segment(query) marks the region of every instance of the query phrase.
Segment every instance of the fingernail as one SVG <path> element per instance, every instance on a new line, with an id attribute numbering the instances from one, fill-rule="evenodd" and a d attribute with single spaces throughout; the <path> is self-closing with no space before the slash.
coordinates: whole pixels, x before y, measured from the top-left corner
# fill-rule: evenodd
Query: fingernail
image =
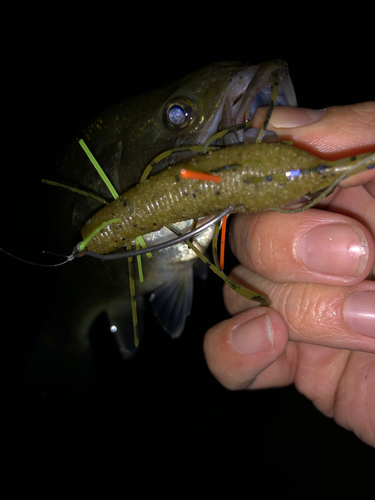
<path id="1" fill-rule="evenodd" d="M 232 331 L 231 342 L 235 350 L 243 354 L 254 354 L 262 352 L 272 348 L 274 345 L 272 327 L 269 315 L 263 315 L 257 317 L 250 321 L 240 324 Z"/>
<path id="2" fill-rule="evenodd" d="M 319 120 L 323 115 L 325 111 L 324 109 L 317 110 L 305 108 L 291 107 L 276 107 L 273 110 L 269 124 L 276 128 L 290 128 L 299 127 L 313 123 Z M 268 108 L 257 108 L 257 114 L 261 116 L 267 112 Z"/>
<path id="3" fill-rule="evenodd" d="M 349 296 L 344 311 L 345 320 L 352 330 L 359 334 L 375 338 L 375 292 L 369 291 L 359 292 Z"/>
<path id="4" fill-rule="evenodd" d="M 358 227 L 345 224 L 329 224 L 321 226 L 315 227 L 304 236 L 299 243 L 298 250 L 302 261 L 307 268 L 313 271 L 326 274 L 349 277 L 355 277 L 360 275 L 367 265 L 369 248 L 366 237 L 362 230 Z"/>
<path id="5" fill-rule="evenodd" d="M 277 107 L 273 108 L 276 113 L 272 113 L 270 122 L 274 127 L 281 128 L 290 128 L 299 127 L 303 126 L 308 125 L 317 121 L 321 118 L 324 113 L 324 109 L 317 110 L 305 108 L 289 107 L 281 108 L 284 110 L 279 112 L 276 111 Z"/>

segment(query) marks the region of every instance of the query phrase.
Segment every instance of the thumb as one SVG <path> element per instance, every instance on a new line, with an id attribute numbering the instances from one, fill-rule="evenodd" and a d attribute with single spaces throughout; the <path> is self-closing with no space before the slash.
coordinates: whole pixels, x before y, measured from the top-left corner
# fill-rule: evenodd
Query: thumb
<path id="1" fill-rule="evenodd" d="M 273 366 L 268 376 L 265 370 L 277 360 L 284 352 L 288 343 L 288 334 L 286 326 L 280 315 L 271 308 L 258 307 L 243 312 L 229 319 L 219 323 L 207 331 L 204 340 L 204 352 L 209 369 L 221 384 L 228 389 L 234 389 L 257 388 L 270 386 L 284 385 L 292 381 L 292 376 L 288 374 L 289 370 L 285 366 L 288 362 L 285 355 Z M 275 373 L 275 369 L 280 374 Z"/>

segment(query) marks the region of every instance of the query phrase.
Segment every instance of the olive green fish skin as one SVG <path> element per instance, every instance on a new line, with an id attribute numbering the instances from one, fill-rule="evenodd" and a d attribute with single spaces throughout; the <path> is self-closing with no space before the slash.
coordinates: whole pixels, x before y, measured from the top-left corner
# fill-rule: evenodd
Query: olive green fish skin
<path id="1" fill-rule="evenodd" d="M 302 150 L 286 144 L 278 144 L 248 144 L 226 148 L 200 156 L 159 173 L 125 193 L 88 220 L 82 230 L 83 238 L 91 233 L 94 229 L 107 220 L 119 218 L 121 222 L 109 225 L 89 243 L 88 250 L 103 254 L 107 253 L 120 247 L 137 236 L 157 230 L 168 224 L 183 220 L 215 214 L 232 205 L 236 205 L 235 213 L 248 213 L 281 207 L 319 188 L 323 179 L 318 167 L 325 162 Z M 180 178 L 181 168 L 213 173 L 221 178 L 220 183 Z M 290 179 L 284 173 L 298 169 L 305 173 Z M 338 175 L 331 170 L 328 183 L 333 182 Z M 327 168 L 323 174 L 327 177 Z"/>

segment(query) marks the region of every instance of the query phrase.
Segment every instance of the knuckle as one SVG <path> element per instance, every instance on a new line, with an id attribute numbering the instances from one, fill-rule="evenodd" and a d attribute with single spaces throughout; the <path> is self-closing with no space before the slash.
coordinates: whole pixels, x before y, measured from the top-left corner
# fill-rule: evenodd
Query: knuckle
<path id="1" fill-rule="evenodd" d="M 293 283 L 278 287 L 277 293 L 272 298 L 273 304 L 282 316 L 288 325 L 289 335 L 291 340 L 305 341 L 310 342 L 319 343 L 323 337 L 325 340 L 330 333 L 337 332 L 343 330 L 342 310 L 342 298 L 341 294 L 333 293 L 329 293 L 321 287 L 317 287 L 311 283 L 303 283 L 293 284 Z"/>

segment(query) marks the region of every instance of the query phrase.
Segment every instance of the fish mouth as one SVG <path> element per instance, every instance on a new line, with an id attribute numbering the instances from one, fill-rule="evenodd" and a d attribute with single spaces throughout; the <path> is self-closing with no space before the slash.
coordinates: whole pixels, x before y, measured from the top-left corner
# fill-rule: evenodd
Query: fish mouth
<path id="1" fill-rule="evenodd" d="M 254 66 L 244 71 L 238 72 L 232 79 L 223 100 L 223 105 L 221 119 L 218 125 L 218 131 L 226 129 L 236 125 L 251 122 L 254 114 L 257 108 L 263 106 L 269 106 L 274 82 L 274 75 L 278 78 L 279 85 L 277 97 L 275 103 L 276 106 L 297 106 L 296 98 L 292 82 L 289 75 L 287 63 L 283 60 L 277 59 L 259 66 Z M 257 129 L 253 129 L 249 128 L 247 131 L 241 130 L 231 133 L 224 137 L 223 142 L 226 146 L 246 142 L 254 142 L 257 134 Z M 266 135 L 272 143 L 272 136 L 278 136 L 274 133 L 268 131 Z"/>

